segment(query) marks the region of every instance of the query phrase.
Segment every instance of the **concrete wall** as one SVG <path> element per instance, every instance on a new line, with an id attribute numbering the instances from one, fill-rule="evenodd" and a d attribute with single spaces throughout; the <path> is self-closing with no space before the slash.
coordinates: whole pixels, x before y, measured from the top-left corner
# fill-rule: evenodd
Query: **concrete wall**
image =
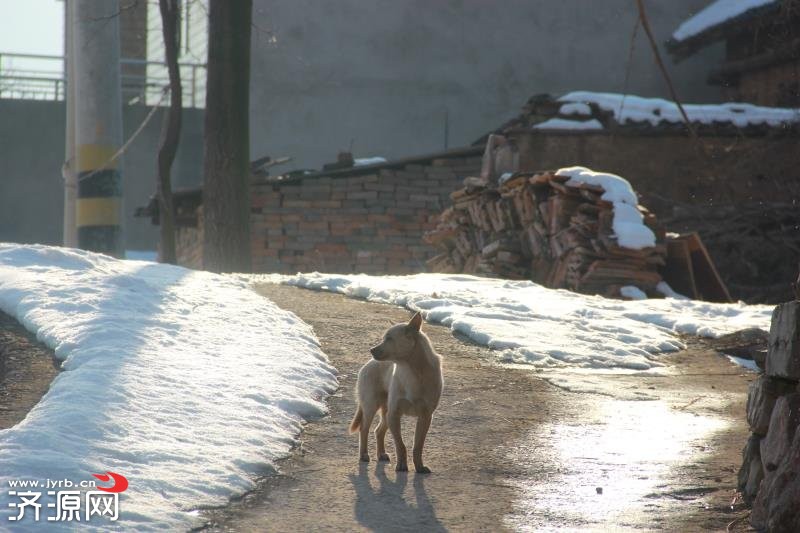
<path id="1" fill-rule="evenodd" d="M 637 14 L 633 0 L 508 0 L 500 3 L 483 0 L 336 0 L 255 0 L 252 46 L 251 145 L 252 155 L 292 156 L 296 167 L 320 168 L 353 142 L 355 156 L 406 156 L 444 148 L 444 113 L 449 116 L 449 147 L 466 145 L 518 113 L 522 104 L 534 93 L 582 90 L 624 92 L 630 40 Z M 693 102 L 719 101 L 719 89 L 705 85 L 708 69 L 721 63 L 723 51 L 719 44 L 674 67 L 663 53 L 682 99 Z M 640 27 L 635 43 L 628 85 L 629 92 L 646 96 L 666 96 L 665 84 L 654 63 L 652 52 Z M 664 42 L 682 21 L 707 4 L 708 0 L 645 1 L 658 42 Z"/>
<path id="2" fill-rule="evenodd" d="M 0 241 L 31 243 L 60 244 L 62 240 L 63 200 L 63 184 L 61 170 L 64 159 L 65 106 L 63 102 L 53 102 L 18 100 L 0 100 Z M 151 225 L 148 219 L 137 219 L 132 216 L 135 208 L 146 204 L 156 187 L 156 156 L 161 124 L 161 111 L 157 113 L 132 144 L 124 157 L 123 170 L 125 209 L 126 249 L 156 249 L 158 237 L 157 228 Z M 173 171 L 173 184 L 175 188 L 196 186 L 202 179 L 202 110 L 185 110 L 181 144 Z M 129 139 L 151 109 L 140 106 L 124 107 L 124 138 Z"/>

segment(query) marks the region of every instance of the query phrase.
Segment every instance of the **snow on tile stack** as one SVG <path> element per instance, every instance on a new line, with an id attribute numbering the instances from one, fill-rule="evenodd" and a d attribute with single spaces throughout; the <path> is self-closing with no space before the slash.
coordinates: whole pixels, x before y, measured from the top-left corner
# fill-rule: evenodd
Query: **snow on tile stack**
<path id="1" fill-rule="evenodd" d="M 628 182 L 619 176 L 591 171 L 583 167 L 569 167 L 550 173 L 537 174 L 523 173 L 502 179 L 497 187 L 473 177 L 467 187 L 451 194 L 454 205 L 443 212 L 437 228 L 425 236 L 426 242 L 438 247 L 442 252 L 427 263 L 433 271 L 449 273 L 477 273 L 517 279 L 532 279 L 548 287 L 619 297 L 624 286 L 633 285 L 652 295 L 659 295 L 658 287 L 662 279 L 656 268 L 664 263 L 666 249 L 656 236 L 664 237 L 654 215 L 638 204 L 636 195 Z"/>
<path id="2" fill-rule="evenodd" d="M 648 98 L 632 95 L 583 91 L 574 91 L 566 94 L 554 100 L 546 96 L 534 97 L 527 103 L 519 120 L 522 124 L 538 130 L 597 130 L 627 128 L 655 128 L 669 130 L 681 130 L 685 127 L 681 113 L 675 103 L 661 98 Z M 800 109 L 766 107 L 743 103 L 727 103 L 723 104 L 683 104 L 689 119 L 700 132 L 749 129 L 793 129 L 800 123 Z"/>

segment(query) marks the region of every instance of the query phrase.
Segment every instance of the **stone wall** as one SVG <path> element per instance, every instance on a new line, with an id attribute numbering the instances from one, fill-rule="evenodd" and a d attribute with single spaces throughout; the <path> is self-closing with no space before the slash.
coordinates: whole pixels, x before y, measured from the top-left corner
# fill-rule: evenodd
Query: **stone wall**
<path id="1" fill-rule="evenodd" d="M 752 503 L 751 523 L 756 529 L 780 532 L 800 531 L 800 515 L 797 511 L 800 500 L 800 430 L 800 390 L 797 385 L 800 380 L 800 301 L 793 301 L 778 306 L 773 313 L 764 373 L 750 385 L 747 403 L 747 419 L 752 433 L 743 451 L 743 463 L 738 476 L 739 489 L 748 503 Z"/>

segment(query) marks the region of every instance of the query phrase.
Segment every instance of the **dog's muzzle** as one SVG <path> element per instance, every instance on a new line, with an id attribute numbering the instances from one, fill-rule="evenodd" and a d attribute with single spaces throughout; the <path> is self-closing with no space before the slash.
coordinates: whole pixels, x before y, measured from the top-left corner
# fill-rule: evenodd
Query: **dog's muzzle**
<path id="1" fill-rule="evenodd" d="M 375 360 L 382 360 L 383 356 L 383 352 L 380 346 L 376 346 L 372 348 L 371 347 L 370 352 L 372 356 Z"/>

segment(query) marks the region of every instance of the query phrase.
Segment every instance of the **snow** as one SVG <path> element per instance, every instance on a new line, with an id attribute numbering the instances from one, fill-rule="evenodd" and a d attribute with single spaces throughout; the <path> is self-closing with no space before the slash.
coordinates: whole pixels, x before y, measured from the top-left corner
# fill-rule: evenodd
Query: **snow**
<path id="1" fill-rule="evenodd" d="M 566 103 L 594 104 L 604 111 L 612 113 L 616 123 L 623 124 L 630 122 L 638 123 L 647 122 L 654 126 L 663 122 L 682 123 L 683 119 L 677 106 L 674 102 L 658 98 L 647 98 L 631 95 L 582 91 L 575 91 L 562 96 L 557 100 Z M 742 103 L 726 103 L 724 104 L 687 104 L 683 106 L 690 120 L 699 124 L 730 123 L 738 127 L 764 124 L 775 127 L 800 121 L 800 109 L 763 107 Z M 549 121 L 537 125 L 545 124 Z"/>
<path id="2" fill-rule="evenodd" d="M 529 281 L 512 281 L 463 275 L 421 274 L 406 276 L 380 276 L 309 273 L 291 276 L 269 275 L 252 279 L 289 284 L 316 290 L 324 290 L 421 311 L 427 321 L 440 323 L 482 345 L 493 349 L 501 360 L 544 367 L 619 368 L 642 370 L 660 366 L 657 354 L 679 350 L 684 346 L 677 335 L 684 334 L 712 337 L 750 327 L 769 328 L 773 307 L 739 304 L 721 304 L 669 298 L 632 301 L 622 301 L 546 288 Z"/>
<path id="3" fill-rule="evenodd" d="M 656 290 L 666 297 L 671 298 L 687 300 L 690 299 L 686 296 L 678 293 L 673 290 L 667 282 L 661 280 L 656 286 Z"/>
<path id="4" fill-rule="evenodd" d="M 673 34 L 672 37 L 675 41 L 682 41 L 702 33 L 708 29 L 718 25 L 745 13 L 750 10 L 771 4 L 776 3 L 778 0 L 716 0 L 703 9 L 695 15 L 682 23 Z"/>
<path id="5" fill-rule="evenodd" d="M 8 480 L 93 480 L 91 474 L 111 471 L 127 476 L 131 487 L 120 496 L 118 528 L 140 531 L 186 530 L 197 525 L 197 508 L 220 505 L 254 487 L 254 477 L 274 467 L 274 460 L 287 455 L 305 420 L 325 413 L 324 397 L 336 388 L 336 377 L 309 326 L 251 290 L 245 282 L 227 277 L 149 262 L 123 261 L 79 250 L 33 245 L 0 244 L 0 309 L 12 315 L 55 352 L 63 367 L 46 394 L 22 422 L 0 433 L 0 523 L 6 524 L 11 513 Z M 46 522 L 48 531 L 70 528 L 70 522 Z M 15 530 L 36 529 L 37 522 L 15 523 Z"/>
<path id="6" fill-rule="evenodd" d="M 755 362 L 755 361 L 751 359 L 747 359 L 739 357 L 726 354 L 726 357 L 732 362 L 749 370 L 756 372 L 761 372 L 761 370 Z"/>
<path id="7" fill-rule="evenodd" d="M 383 157 L 375 156 L 377 157 L 359 158 L 354 159 L 354 166 L 358 167 L 359 166 L 364 166 L 383 163 L 387 163 L 387 159 Z"/>
<path id="8" fill-rule="evenodd" d="M 626 298 L 633 300 L 644 300 L 648 298 L 646 293 L 637 287 L 635 286 L 624 286 L 620 288 L 620 295 Z"/>
<path id="9" fill-rule="evenodd" d="M 655 234 L 643 222 L 643 216 L 637 208 L 638 199 L 629 182 L 622 177 L 612 174 L 593 171 L 585 167 L 577 166 L 559 169 L 555 174 L 570 177 L 567 185 L 583 183 L 602 187 L 605 191 L 601 198 L 613 204 L 614 215 L 612 227 L 619 246 L 631 249 L 640 249 L 655 246 L 656 242 Z"/>
<path id="10" fill-rule="evenodd" d="M 125 259 L 135 260 L 142 261 L 149 261 L 154 262 L 158 260 L 158 251 L 142 250 L 126 250 L 125 255 Z"/>
<path id="11" fill-rule="evenodd" d="M 591 116 L 592 112 L 590 106 L 584 103 L 574 102 L 570 103 L 566 103 L 560 106 L 559 113 L 563 115 L 574 115 Z"/>
<path id="12" fill-rule="evenodd" d="M 533 129 L 575 130 L 602 130 L 603 128 L 602 124 L 596 119 L 592 119 L 584 121 L 572 120 L 557 118 L 552 118 L 542 122 L 533 125 Z"/>

